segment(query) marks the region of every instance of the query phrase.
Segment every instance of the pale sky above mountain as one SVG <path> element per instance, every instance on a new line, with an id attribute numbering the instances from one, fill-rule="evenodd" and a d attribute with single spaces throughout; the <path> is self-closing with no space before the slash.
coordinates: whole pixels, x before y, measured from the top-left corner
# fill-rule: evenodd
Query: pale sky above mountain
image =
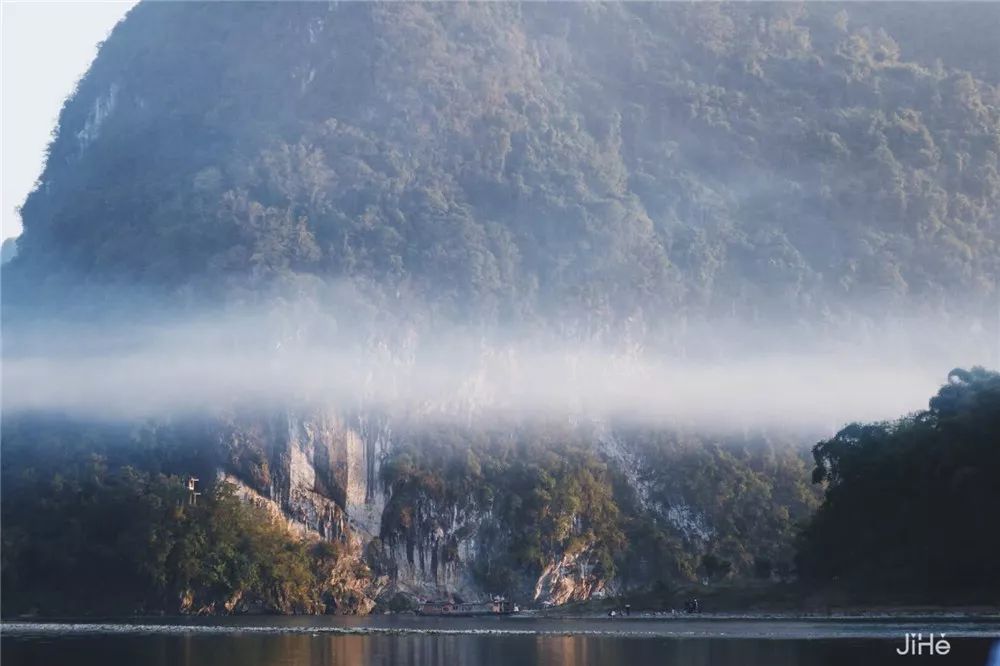
<path id="1" fill-rule="evenodd" d="M 2 214 L 2 235 L 4 239 L 21 234 L 21 221 L 17 210 L 41 173 L 45 150 L 63 102 L 93 60 L 99 43 L 134 4 L 134 0 L 77 1 L 1 0 L 0 5 L 2 68 L 2 189 L 0 195 Z"/>

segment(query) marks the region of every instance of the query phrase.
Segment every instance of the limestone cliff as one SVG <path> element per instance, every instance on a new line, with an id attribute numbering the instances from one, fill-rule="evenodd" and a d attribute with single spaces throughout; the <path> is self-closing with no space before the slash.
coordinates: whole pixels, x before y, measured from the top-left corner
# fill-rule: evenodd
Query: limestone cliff
<path id="1" fill-rule="evenodd" d="M 347 415 L 319 409 L 304 411 L 289 410 L 269 418 L 236 417 L 221 424 L 216 439 L 222 456 L 218 478 L 235 486 L 243 499 L 268 508 L 297 534 L 343 545 L 343 558 L 333 575 L 360 600 L 351 609 L 356 612 L 370 612 L 379 596 L 386 600 L 399 592 L 415 599 L 463 598 L 482 599 L 501 591 L 488 588 L 475 572 L 489 564 L 492 556 L 506 545 L 505 532 L 510 531 L 486 508 L 471 502 L 458 506 L 422 499 L 416 506 L 414 520 L 404 534 L 385 535 L 381 522 L 392 491 L 380 479 L 380 467 L 393 448 L 393 431 L 388 418 L 369 415 Z M 551 558 L 537 575 L 526 573 L 511 589 L 501 590 L 525 601 L 559 604 L 603 595 L 617 588 L 617 583 L 594 574 L 586 545 Z M 368 567 L 366 575 L 343 575 L 360 567 Z"/>

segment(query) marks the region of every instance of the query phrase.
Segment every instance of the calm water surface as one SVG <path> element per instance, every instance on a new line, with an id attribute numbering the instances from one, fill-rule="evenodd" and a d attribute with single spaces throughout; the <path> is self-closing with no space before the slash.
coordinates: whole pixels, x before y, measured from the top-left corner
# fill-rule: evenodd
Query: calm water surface
<path id="1" fill-rule="evenodd" d="M 420 618 L 407 615 L 364 618 L 325 617 L 128 620 L 124 622 L 94 620 L 86 623 L 4 623 L 0 637 L 0 657 L 4 666 L 176 666 L 420 666 L 590 666 L 600 664 L 631 666 L 657 665 L 710 666 L 858 666 L 908 663 L 1000 666 L 1000 621 L 939 619 L 889 620 L 644 619 L 464 618 Z M 952 646 L 948 656 L 903 657 L 895 653 L 906 632 L 945 634 Z"/>

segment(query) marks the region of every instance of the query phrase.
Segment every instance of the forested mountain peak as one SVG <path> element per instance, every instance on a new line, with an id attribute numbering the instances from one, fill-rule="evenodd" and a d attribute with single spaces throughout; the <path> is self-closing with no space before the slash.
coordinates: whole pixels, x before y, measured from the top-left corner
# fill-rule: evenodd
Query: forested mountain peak
<path id="1" fill-rule="evenodd" d="M 115 29 L 63 111 L 40 184 L 23 206 L 24 230 L 8 277 L 71 274 L 89 281 L 152 285 L 183 292 L 183 285 L 210 284 L 220 292 L 283 281 L 344 278 L 387 306 L 411 298 L 449 315 L 493 321 L 573 321 L 580 328 L 689 316 L 823 320 L 858 311 L 873 316 L 910 310 L 990 312 L 1000 272 L 1000 94 L 985 65 L 994 42 L 972 29 L 962 41 L 928 29 L 925 18 L 986 27 L 996 20 L 996 7 L 914 5 L 894 11 L 868 4 L 565 4 L 142 3 Z"/>

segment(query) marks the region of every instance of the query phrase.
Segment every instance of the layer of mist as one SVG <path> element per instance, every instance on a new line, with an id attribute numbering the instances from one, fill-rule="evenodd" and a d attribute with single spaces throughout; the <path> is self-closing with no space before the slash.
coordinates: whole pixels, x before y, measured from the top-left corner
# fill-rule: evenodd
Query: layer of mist
<path id="1" fill-rule="evenodd" d="M 536 419 L 602 419 L 721 432 L 760 428 L 823 434 L 850 422 L 888 419 L 922 408 L 953 366 L 990 363 L 990 336 L 975 324 L 899 321 L 850 339 L 809 337 L 776 328 L 720 323 L 672 328 L 669 345 L 639 344 L 609 346 L 522 333 L 486 334 L 469 325 L 435 326 L 430 332 L 396 322 L 339 320 L 312 302 L 280 309 L 232 311 L 183 319 L 76 323 L 37 320 L 33 326 L 7 327 L 3 369 L 3 412 L 56 412 L 91 418 L 131 419 L 204 414 L 239 406 L 264 408 L 310 405 L 337 410 L 376 410 L 408 419 L 472 422 Z"/>

